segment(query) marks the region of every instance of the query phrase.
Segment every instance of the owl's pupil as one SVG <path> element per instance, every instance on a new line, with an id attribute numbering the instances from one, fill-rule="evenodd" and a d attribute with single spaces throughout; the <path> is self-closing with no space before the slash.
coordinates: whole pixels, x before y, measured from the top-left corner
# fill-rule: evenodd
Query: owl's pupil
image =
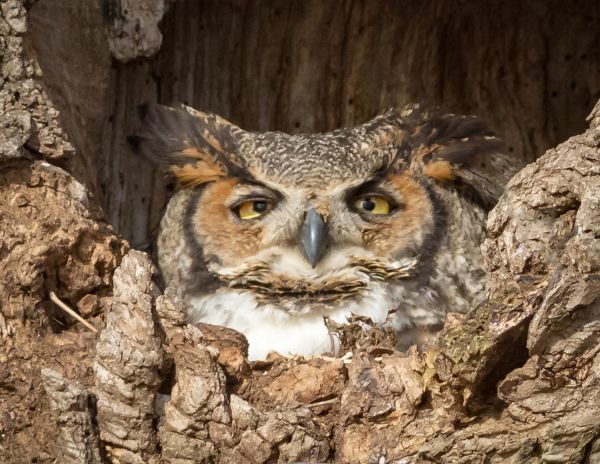
<path id="1" fill-rule="evenodd" d="M 267 203 L 264 201 L 255 201 L 253 205 L 253 207 L 254 211 L 258 213 L 262 213 L 266 211 L 267 207 Z"/>
<path id="2" fill-rule="evenodd" d="M 370 198 L 366 198 L 363 202 L 362 204 L 362 208 L 367 211 L 372 211 L 375 209 L 376 205 L 374 201 Z"/>

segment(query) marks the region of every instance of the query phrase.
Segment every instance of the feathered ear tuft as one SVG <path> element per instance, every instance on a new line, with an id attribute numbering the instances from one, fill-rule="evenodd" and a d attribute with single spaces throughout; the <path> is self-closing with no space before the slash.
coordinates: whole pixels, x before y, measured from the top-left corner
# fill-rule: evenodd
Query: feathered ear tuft
<path id="1" fill-rule="evenodd" d="M 507 153 L 505 144 L 489 127 L 483 119 L 478 117 L 452 114 L 430 114 L 422 110 L 417 104 L 406 108 L 400 113 L 408 133 L 408 141 L 410 153 L 410 165 L 412 170 L 419 170 L 425 175 L 439 182 L 457 182 L 469 187 L 479 198 L 484 206 L 489 207 L 493 206 L 503 191 L 505 183 L 516 173 L 519 167 L 518 161 Z"/>
<path id="2" fill-rule="evenodd" d="M 243 135 L 244 131 L 217 115 L 197 111 L 182 104 L 179 109 L 156 104 L 148 104 L 137 107 L 142 123 L 142 128 L 134 135 L 127 138 L 135 150 L 160 165 L 165 166 L 182 186 L 194 186 L 213 181 L 223 177 L 234 176 L 244 170 L 243 165 L 236 155 L 239 140 Z"/>

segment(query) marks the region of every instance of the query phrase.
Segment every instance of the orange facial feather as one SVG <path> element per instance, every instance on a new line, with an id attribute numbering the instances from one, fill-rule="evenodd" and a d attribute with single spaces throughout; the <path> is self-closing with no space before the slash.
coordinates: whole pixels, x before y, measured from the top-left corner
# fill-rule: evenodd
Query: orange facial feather
<path id="1" fill-rule="evenodd" d="M 225 266 L 239 265 L 240 260 L 253 255 L 259 250 L 262 237 L 261 228 L 252 221 L 238 222 L 232 221 L 230 211 L 227 205 L 235 186 L 239 183 L 239 179 L 223 179 L 215 182 L 206 187 L 197 205 L 197 209 L 194 213 L 194 232 L 204 251 L 208 255 L 219 256 Z"/>
<path id="2" fill-rule="evenodd" d="M 186 148 L 181 151 L 181 155 L 191 158 L 203 160 L 207 158 L 208 157 L 207 153 L 195 147 L 190 147 Z"/>
<path id="3" fill-rule="evenodd" d="M 424 167 L 423 172 L 426 176 L 430 177 L 438 181 L 451 181 L 455 179 L 455 174 L 452 165 L 448 161 L 444 160 L 438 160 L 432 162 L 428 164 Z"/>
<path id="4" fill-rule="evenodd" d="M 391 244 L 398 249 L 404 248 L 409 249 L 414 246 L 418 246 L 422 238 L 422 234 L 426 233 L 430 226 L 432 207 L 431 201 L 425 189 L 406 173 L 388 176 L 389 181 L 399 192 L 402 198 L 401 210 L 386 221 L 381 223 L 374 223 L 363 231 L 363 238 L 365 246 L 374 252 L 384 256 L 389 253 Z"/>
<path id="5" fill-rule="evenodd" d="M 209 182 L 213 182 L 226 176 L 227 174 L 223 167 L 216 163 L 211 163 L 204 161 L 199 161 L 194 164 L 189 164 L 182 166 L 171 166 L 170 169 L 178 183 L 184 187 L 192 187 Z"/>

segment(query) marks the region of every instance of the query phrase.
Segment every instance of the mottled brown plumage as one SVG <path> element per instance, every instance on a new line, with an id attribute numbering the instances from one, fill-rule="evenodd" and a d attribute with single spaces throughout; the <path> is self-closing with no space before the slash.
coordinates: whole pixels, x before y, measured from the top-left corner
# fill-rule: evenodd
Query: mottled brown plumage
<path id="1" fill-rule="evenodd" d="M 438 327 L 447 311 L 465 311 L 485 291 L 485 276 L 479 251 L 486 211 L 493 205 L 516 166 L 502 151 L 502 144 L 479 117 L 429 114 L 415 105 L 401 110 L 391 109 L 362 125 L 322 134 L 289 135 L 277 132 L 247 132 L 219 117 L 183 107 L 175 109 L 153 104 L 145 109 L 144 125 L 135 140 L 139 150 L 167 167 L 182 187 L 168 205 L 157 243 L 159 263 L 167 283 L 177 285 L 189 305 L 190 320 L 230 326 L 245 333 L 249 340 L 251 357 L 260 358 L 273 349 L 287 354 L 314 354 L 332 349 L 322 317 L 343 323 L 351 313 L 362 314 L 382 323 L 393 312 L 392 322 L 404 344 L 410 341 L 410 332 Z"/>

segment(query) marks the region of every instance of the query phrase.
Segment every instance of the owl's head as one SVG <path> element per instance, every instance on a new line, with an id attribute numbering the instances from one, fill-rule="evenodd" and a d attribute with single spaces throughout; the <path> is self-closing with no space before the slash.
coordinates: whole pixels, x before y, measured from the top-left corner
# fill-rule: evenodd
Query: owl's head
<path id="1" fill-rule="evenodd" d="M 275 306 L 291 313 L 326 312 L 331 308 L 361 300 L 376 287 L 391 291 L 408 282 L 416 289 L 435 273 L 440 249 L 448 246 L 448 235 L 478 240 L 484 216 L 468 210 L 470 206 L 483 211 L 496 201 L 511 165 L 505 157 L 496 156 L 502 145 L 481 119 L 469 116 L 431 115 L 414 106 L 386 112 L 362 125 L 321 134 L 288 135 L 281 132 L 247 132 L 220 117 L 183 106 L 177 109 L 154 104 L 144 109 L 144 124 L 135 141 L 140 151 L 166 167 L 187 197 L 183 220 L 186 238 L 194 251 L 194 266 L 204 266 L 216 286 L 245 292 L 261 303 Z M 471 251 L 465 246 L 463 256 Z"/>

